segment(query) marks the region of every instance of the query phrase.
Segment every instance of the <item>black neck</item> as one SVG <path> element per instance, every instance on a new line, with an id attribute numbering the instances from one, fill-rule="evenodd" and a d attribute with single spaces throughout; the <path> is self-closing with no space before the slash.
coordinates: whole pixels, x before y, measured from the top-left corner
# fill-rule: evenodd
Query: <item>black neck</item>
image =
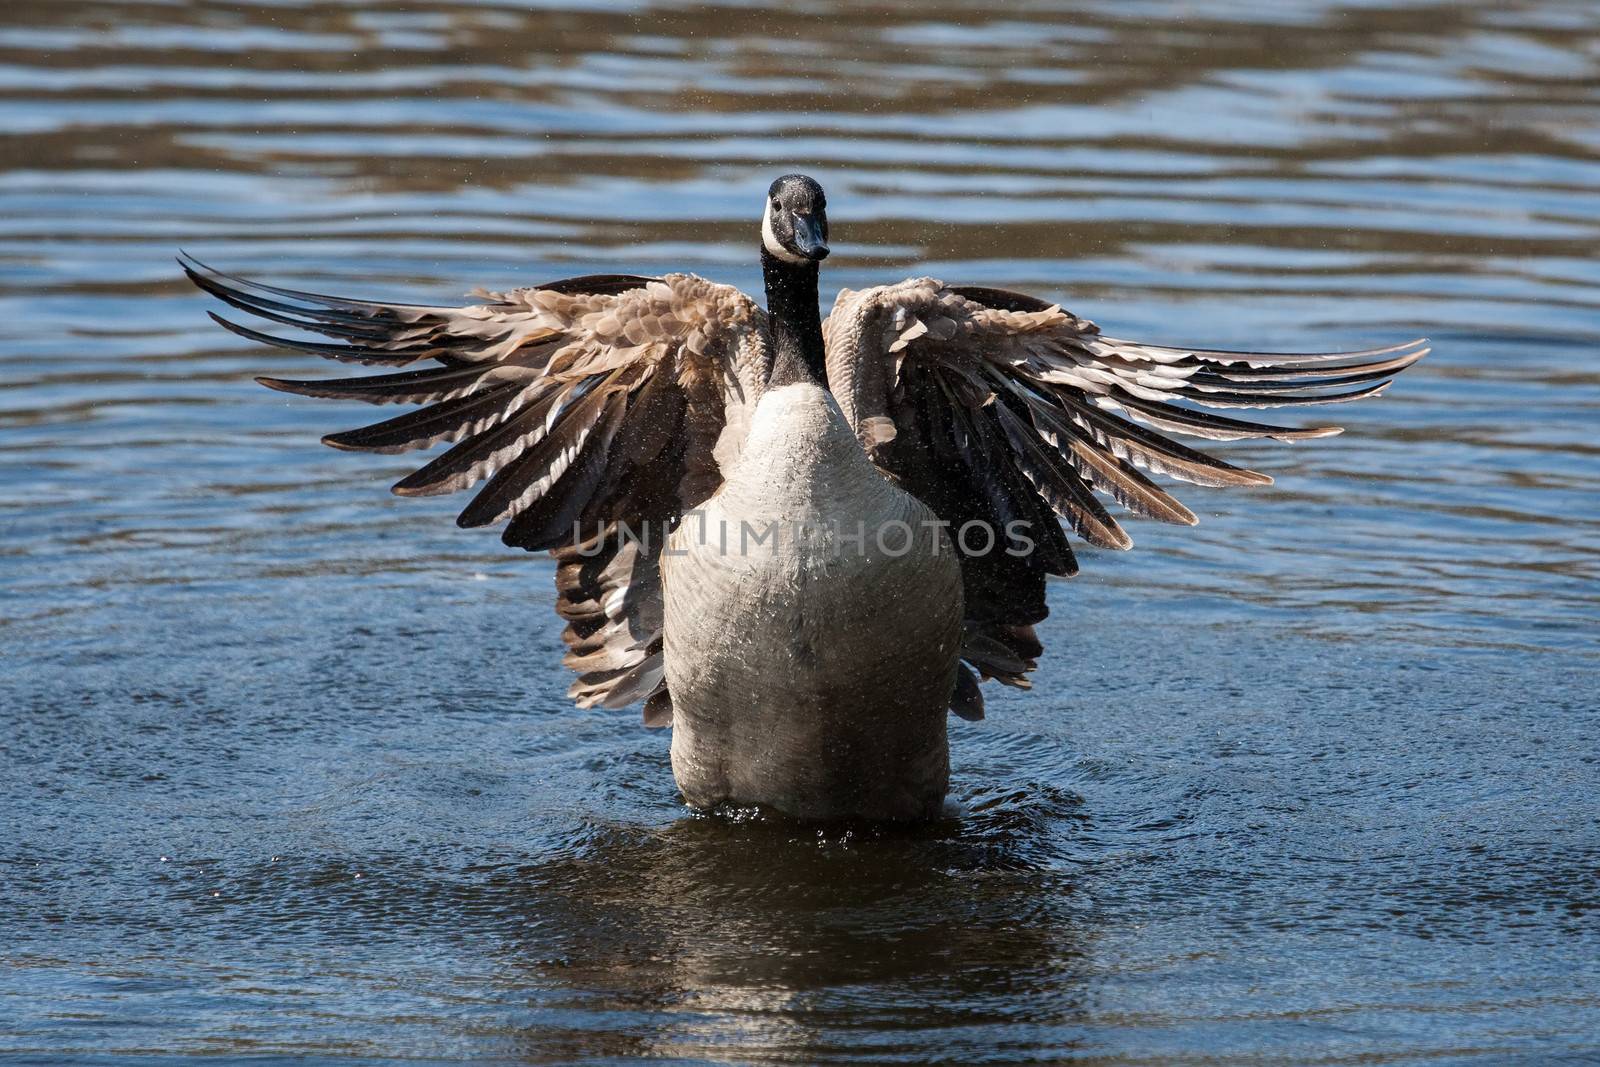
<path id="1" fill-rule="evenodd" d="M 821 327 L 818 296 L 819 265 L 815 262 L 792 263 L 779 259 L 763 248 L 762 255 L 769 320 L 776 349 L 768 385 L 769 389 L 803 381 L 826 387 L 825 351 Z"/>

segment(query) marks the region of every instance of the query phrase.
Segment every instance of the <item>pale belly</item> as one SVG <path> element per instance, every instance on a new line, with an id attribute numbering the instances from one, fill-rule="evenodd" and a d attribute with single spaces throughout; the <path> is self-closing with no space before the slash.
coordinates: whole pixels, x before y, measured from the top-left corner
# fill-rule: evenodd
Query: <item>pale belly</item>
<path id="1" fill-rule="evenodd" d="M 922 504 L 880 481 L 863 499 L 810 501 L 801 509 L 786 505 L 752 515 L 747 499 L 733 520 L 714 497 L 698 520 L 680 526 L 663 561 L 665 666 L 673 704 L 672 764 L 679 786 L 691 805 L 760 804 L 800 818 L 922 819 L 937 815 L 948 787 L 947 713 L 960 647 L 962 605 L 959 567 L 949 545 Z M 792 536 L 797 514 L 822 532 L 812 539 Z M 778 523 L 776 540 L 757 541 L 773 521 Z"/>

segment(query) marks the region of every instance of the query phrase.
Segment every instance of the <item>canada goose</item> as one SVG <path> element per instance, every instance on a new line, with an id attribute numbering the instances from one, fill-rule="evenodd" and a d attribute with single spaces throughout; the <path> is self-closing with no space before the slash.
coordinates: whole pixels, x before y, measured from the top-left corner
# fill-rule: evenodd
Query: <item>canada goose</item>
<path id="1" fill-rule="evenodd" d="M 980 678 L 1024 688 L 1042 650 L 1033 627 L 1046 616 L 1046 577 L 1077 572 L 1059 517 L 1089 544 L 1126 550 L 1132 542 L 1095 492 L 1139 515 L 1185 525 L 1197 519 L 1145 472 L 1207 486 L 1270 484 L 1271 479 L 1176 444 L 1167 432 L 1215 440 L 1318 438 L 1338 427 L 1282 428 L 1195 410 L 1339 403 L 1376 395 L 1427 351 L 1420 342 L 1337 354 L 1248 353 L 1141 344 L 1104 337 L 1094 324 L 1028 295 L 919 278 L 839 296 L 825 325 L 818 309 L 818 264 L 829 254 L 824 192 L 812 178 L 789 174 L 771 184 L 760 226 L 767 311 L 737 290 L 690 274 L 585 276 L 494 294 L 462 307 L 384 303 L 275 288 L 181 260 L 193 283 L 229 305 L 273 322 L 332 337 L 334 343 L 278 338 L 211 316 L 242 337 L 349 362 L 406 369 L 373 376 L 313 381 L 258 378 L 267 387 L 305 396 L 426 405 L 392 419 L 323 438 L 336 448 L 396 454 L 449 441 L 453 446 L 392 487 L 403 496 L 450 493 L 487 481 L 456 520 L 463 528 L 503 523 L 505 544 L 553 553 L 573 699 L 579 706 L 643 704 L 646 724 L 673 726 L 671 765 L 690 805 L 757 804 L 803 818 L 921 819 L 939 814 L 948 784 L 947 709 L 968 720 L 983 717 Z"/>

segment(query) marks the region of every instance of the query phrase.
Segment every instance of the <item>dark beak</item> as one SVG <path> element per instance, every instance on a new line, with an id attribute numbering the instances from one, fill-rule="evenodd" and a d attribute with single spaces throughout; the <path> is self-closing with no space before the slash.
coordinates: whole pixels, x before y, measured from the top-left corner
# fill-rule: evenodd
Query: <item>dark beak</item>
<path id="1" fill-rule="evenodd" d="M 827 257 L 830 251 L 827 244 L 826 223 L 821 217 L 797 212 L 793 214 L 794 222 L 794 240 L 796 248 L 801 254 L 815 261 L 819 261 Z"/>

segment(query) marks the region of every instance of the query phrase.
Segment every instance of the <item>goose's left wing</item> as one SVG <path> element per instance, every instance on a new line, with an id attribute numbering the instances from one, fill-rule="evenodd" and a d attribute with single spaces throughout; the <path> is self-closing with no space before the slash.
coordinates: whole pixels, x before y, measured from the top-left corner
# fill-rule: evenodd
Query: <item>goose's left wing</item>
<path id="1" fill-rule="evenodd" d="M 581 277 L 501 294 L 479 294 L 483 302 L 459 307 L 391 304 L 283 289 L 227 275 L 190 260 L 183 267 L 195 284 L 229 305 L 259 318 L 334 339 L 318 342 L 263 333 L 213 314 L 218 323 L 244 337 L 341 361 L 395 368 L 393 373 L 323 380 L 258 379 L 271 388 L 307 396 L 423 406 L 379 423 L 325 436 L 325 443 L 343 449 L 399 454 L 448 442 L 452 446 L 398 482 L 392 491 L 408 497 L 449 493 L 481 485 L 456 522 L 465 527 L 504 524 L 503 541 L 528 550 L 551 550 L 558 560 L 558 612 L 566 621 L 567 664 L 580 675 L 568 694 L 581 706 L 619 707 L 643 700 L 648 725 L 669 722 L 670 700 L 663 680 L 659 559 L 667 527 L 721 486 L 721 467 L 742 445 L 744 416 L 759 397 L 771 355 L 765 314 L 738 290 L 691 275 Z"/>
<path id="2" fill-rule="evenodd" d="M 1196 516 L 1147 476 L 1147 472 L 1206 486 L 1270 484 L 1270 478 L 1205 455 L 1171 439 L 1170 433 L 1221 441 L 1263 437 L 1286 441 L 1336 435 L 1338 426 L 1281 427 L 1195 409 L 1237 409 L 1349 402 L 1382 393 L 1394 375 L 1427 354 L 1421 342 L 1363 351 L 1312 354 L 1236 352 L 1148 345 L 1105 337 L 1093 323 L 1029 296 L 982 287 L 951 287 L 927 278 L 856 292 L 843 290 L 824 325 L 829 386 L 873 462 L 950 524 L 953 535 L 972 522 L 970 537 L 955 539 L 962 560 L 968 619 L 964 658 L 983 676 L 1022 686 L 1041 651 L 1031 626 L 1045 617 L 1045 577 L 1076 573 L 1076 564 L 1055 515 L 1092 545 L 1126 550 L 1133 542 L 1095 493 L 1102 494 L 1139 516 L 1192 526 Z M 956 711 L 980 712 L 974 678 L 964 673 Z M 1019 521 L 1034 544 L 1030 552 L 1003 532 Z"/>

